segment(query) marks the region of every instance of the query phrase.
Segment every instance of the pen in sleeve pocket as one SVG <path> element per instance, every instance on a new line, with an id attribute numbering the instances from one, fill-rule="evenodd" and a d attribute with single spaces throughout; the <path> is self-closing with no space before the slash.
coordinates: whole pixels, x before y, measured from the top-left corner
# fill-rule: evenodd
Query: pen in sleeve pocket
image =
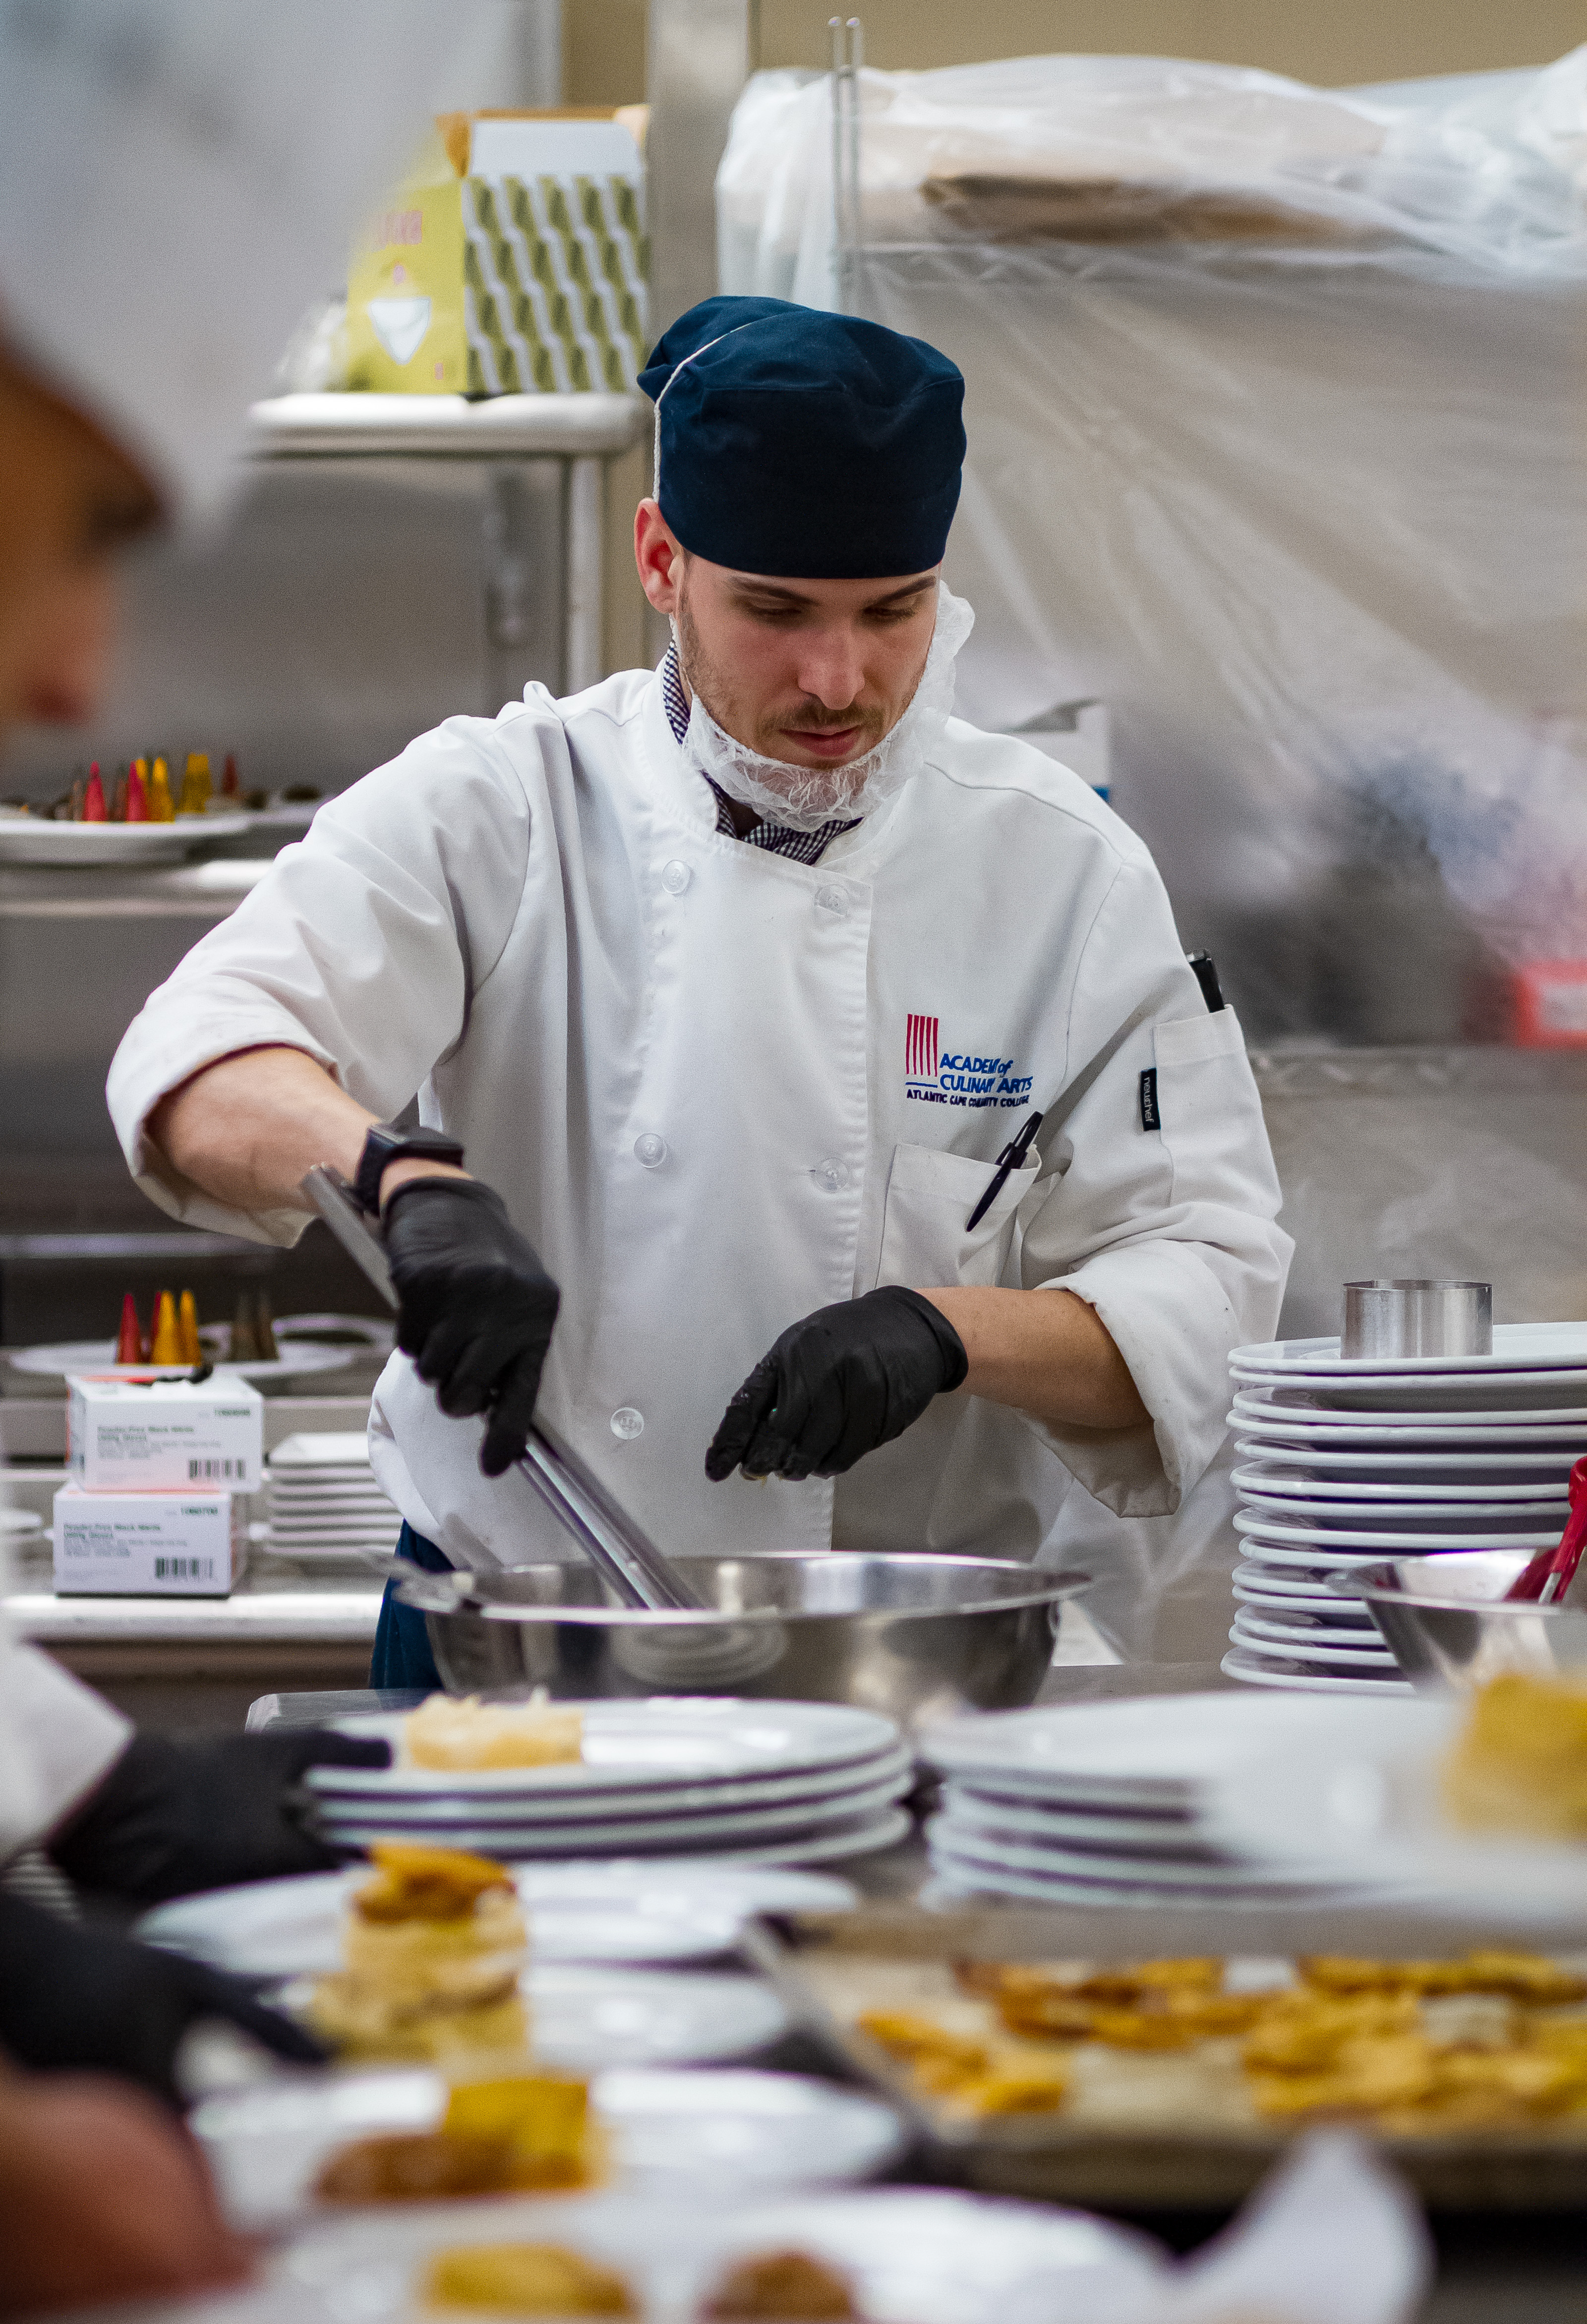
<path id="1" fill-rule="evenodd" d="M 1044 1119 L 1043 1113 L 1038 1111 L 1029 1116 L 1014 1139 L 1005 1148 L 998 1158 L 999 1166 L 989 1184 L 966 1221 L 966 1231 L 973 1229 L 980 1222 L 1012 1172 L 1024 1165 L 1029 1149 Z"/>

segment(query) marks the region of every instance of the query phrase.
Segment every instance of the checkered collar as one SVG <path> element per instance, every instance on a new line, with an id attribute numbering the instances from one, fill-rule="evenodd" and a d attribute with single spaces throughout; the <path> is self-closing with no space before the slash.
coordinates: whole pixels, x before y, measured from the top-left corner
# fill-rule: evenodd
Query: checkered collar
<path id="1" fill-rule="evenodd" d="M 734 821 L 726 794 L 706 776 L 717 802 L 716 829 L 721 835 L 742 839 L 743 843 L 806 864 L 816 864 L 835 838 L 856 827 L 859 818 L 830 821 L 812 832 L 794 831 L 761 820 L 740 835 Z M 675 647 L 669 645 L 660 670 L 663 705 L 674 739 L 682 746 L 689 722 L 689 705 L 684 691 Z"/>

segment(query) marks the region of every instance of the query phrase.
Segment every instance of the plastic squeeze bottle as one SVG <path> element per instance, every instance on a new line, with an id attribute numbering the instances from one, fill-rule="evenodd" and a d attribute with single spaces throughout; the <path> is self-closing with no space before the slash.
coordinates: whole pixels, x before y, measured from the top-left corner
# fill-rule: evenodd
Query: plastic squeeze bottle
<path id="1" fill-rule="evenodd" d="M 175 820 L 175 811 L 171 796 L 167 765 L 163 757 L 156 756 L 153 761 L 149 782 L 147 819 L 152 822 L 167 823 Z"/>
<path id="2" fill-rule="evenodd" d="M 149 1360 L 158 1366 L 179 1366 L 185 1362 L 175 1305 L 169 1290 L 159 1294 Z"/>
<path id="3" fill-rule="evenodd" d="M 196 1366 L 203 1361 L 203 1352 L 199 1338 L 195 1299 L 191 1291 L 183 1289 L 180 1298 L 178 1326 L 182 1362 Z"/>
<path id="4" fill-rule="evenodd" d="M 91 764 L 83 803 L 82 819 L 86 822 L 105 822 L 109 820 L 98 761 Z"/>
<path id="5" fill-rule="evenodd" d="M 124 1296 L 119 1333 L 115 1360 L 117 1365 L 136 1365 L 145 1360 L 143 1338 L 134 1296 L 129 1290 Z"/>
<path id="6" fill-rule="evenodd" d="M 127 776 L 125 817 L 127 823 L 143 823 L 149 820 L 147 795 L 145 784 L 146 766 L 143 760 L 133 761 Z"/>
<path id="7" fill-rule="evenodd" d="M 203 815 L 207 810 L 212 788 L 208 758 L 204 752 L 189 752 L 187 759 L 180 801 L 177 811 L 180 815 Z"/>

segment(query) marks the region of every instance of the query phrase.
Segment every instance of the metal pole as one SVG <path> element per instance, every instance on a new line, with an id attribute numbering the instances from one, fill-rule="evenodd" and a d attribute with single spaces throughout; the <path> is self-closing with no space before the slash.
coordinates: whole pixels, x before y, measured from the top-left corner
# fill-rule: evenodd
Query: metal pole
<path id="1" fill-rule="evenodd" d="M 603 549 L 604 479 L 602 460 L 594 456 L 581 456 L 568 462 L 567 507 L 565 687 L 570 695 L 597 683 L 604 675 L 603 611 Z"/>
<path id="2" fill-rule="evenodd" d="M 828 24 L 831 45 L 832 158 L 835 293 L 839 312 L 853 312 L 856 301 L 855 280 L 861 236 L 859 75 L 863 64 L 863 35 L 861 19 L 832 17 Z"/>

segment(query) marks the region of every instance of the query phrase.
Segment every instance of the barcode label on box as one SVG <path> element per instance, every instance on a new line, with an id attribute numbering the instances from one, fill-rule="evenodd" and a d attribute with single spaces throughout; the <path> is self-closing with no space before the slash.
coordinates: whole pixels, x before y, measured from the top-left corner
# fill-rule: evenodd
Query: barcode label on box
<path id="1" fill-rule="evenodd" d="M 245 1480 L 246 1460 L 226 1458 L 189 1458 L 188 1464 L 189 1482 L 218 1482 L 234 1480 Z"/>
<path id="2" fill-rule="evenodd" d="M 215 1563 L 212 1558 L 169 1556 L 157 1556 L 153 1562 L 155 1580 L 187 1581 L 212 1580 L 215 1576 Z"/>

